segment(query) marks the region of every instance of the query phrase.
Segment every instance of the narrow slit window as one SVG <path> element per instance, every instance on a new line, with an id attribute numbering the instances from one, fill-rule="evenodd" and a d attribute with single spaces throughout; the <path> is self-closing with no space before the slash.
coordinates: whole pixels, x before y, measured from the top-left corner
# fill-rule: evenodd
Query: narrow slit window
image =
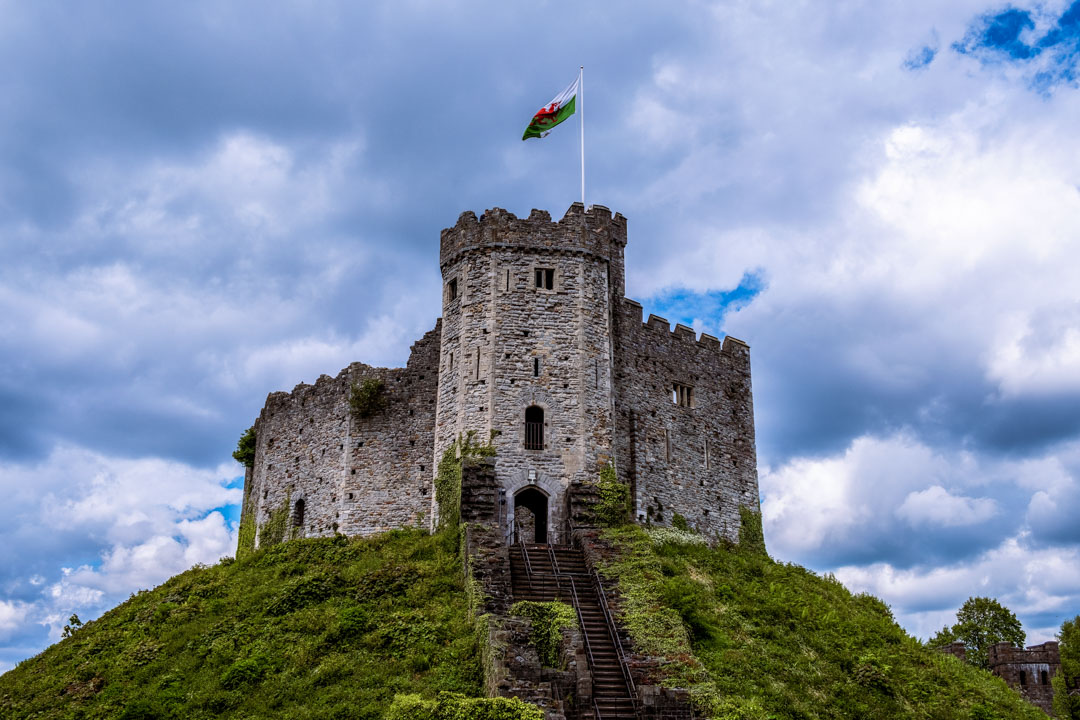
<path id="1" fill-rule="evenodd" d="M 452 352 L 450 353 L 449 354 L 449 360 L 448 365 L 450 370 L 453 370 L 454 366 L 454 353 Z"/>
<path id="2" fill-rule="evenodd" d="M 509 291 L 510 283 L 510 271 L 511 270 L 507 269 L 505 275 L 505 290 Z"/>
<path id="3" fill-rule="evenodd" d="M 709 469 L 710 465 L 709 454 L 709 443 L 708 438 L 704 438 L 704 465 L 705 469 Z"/>
<path id="4" fill-rule="evenodd" d="M 537 288 L 540 289 L 552 290 L 554 287 L 554 269 L 548 268 L 535 268 L 535 283 Z"/>
<path id="5" fill-rule="evenodd" d="M 671 444 L 670 431 L 665 428 L 663 434 L 663 438 L 665 449 L 665 458 L 667 462 L 671 462 Z"/>
<path id="6" fill-rule="evenodd" d="M 457 298 L 458 292 L 457 280 L 456 278 L 449 281 L 447 285 L 447 300 L 452 301 Z"/>
<path id="7" fill-rule="evenodd" d="M 534 377 L 539 377 L 540 373 L 540 358 L 534 358 L 533 371 Z"/>
<path id="8" fill-rule="evenodd" d="M 475 373 L 475 379 L 478 380 L 480 379 L 480 350 L 481 349 L 477 348 L 476 356 Z"/>

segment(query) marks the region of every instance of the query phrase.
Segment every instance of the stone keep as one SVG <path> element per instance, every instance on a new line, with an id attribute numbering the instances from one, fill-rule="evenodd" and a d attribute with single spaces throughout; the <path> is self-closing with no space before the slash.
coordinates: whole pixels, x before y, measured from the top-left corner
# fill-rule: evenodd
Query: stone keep
<path id="1" fill-rule="evenodd" d="M 758 512 L 757 474 L 748 346 L 735 338 L 717 339 L 651 315 L 643 322 L 641 305 L 624 297 L 625 218 L 600 206 L 573 205 L 558 223 L 536 209 L 525 220 L 498 208 L 477 216 L 468 211 L 441 234 L 440 265 L 443 282 L 443 314 L 436 327 L 413 346 L 406 368 L 388 369 L 353 363 L 334 379 L 324 375 L 313 386 L 301 384 L 290 393 L 272 393 L 256 422 L 256 458 L 246 477 L 244 510 L 258 529 L 287 511 L 287 536 L 362 535 L 410 525 L 430 526 L 437 516 L 432 483 L 442 454 L 460 437 L 495 443 L 500 526 L 506 540 L 566 541 L 567 490 L 574 484 L 591 482 L 608 462 L 631 489 L 636 521 L 669 526 L 676 513 L 709 538 L 738 539 L 741 507 Z M 386 388 L 387 408 L 363 420 L 350 413 L 350 387 L 366 378 L 380 379 Z"/>

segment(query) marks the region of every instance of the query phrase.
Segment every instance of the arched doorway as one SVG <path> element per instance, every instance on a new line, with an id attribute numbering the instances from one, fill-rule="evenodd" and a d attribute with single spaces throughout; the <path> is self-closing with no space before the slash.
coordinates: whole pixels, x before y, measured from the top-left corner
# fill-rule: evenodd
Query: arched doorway
<path id="1" fill-rule="evenodd" d="M 528 487 L 517 493 L 514 497 L 515 537 L 518 542 L 546 544 L 548 535 L 547 521 L 548 517 L 548 496 L 536 487 Z"/>

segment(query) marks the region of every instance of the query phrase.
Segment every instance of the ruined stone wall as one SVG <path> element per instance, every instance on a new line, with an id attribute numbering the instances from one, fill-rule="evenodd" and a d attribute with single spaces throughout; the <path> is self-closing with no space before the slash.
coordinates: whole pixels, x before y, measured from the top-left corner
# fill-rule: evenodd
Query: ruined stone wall
<path id="1" fill-rule="evenodd" d="M 1051 680 L 1060 670 L 1059 644 L 1055 641 L 1049 641 L 1040 645 L 1030 646 L 1025 649 L 1013 647 L 1008 643 L 998 643 L 990 647 L 988 651 L 989 668 L 993 674 L 1003 679 L 1011 687 L 1019 692 L 1026 700 L 1039 707 L 1048 714 L 1052 714 L 1053 692 Z"/>
<path id="2" fill-rule="evenodd" d="M 457 438 L 473 430 L 482 443 L 496 431 L 497 475 L 506 499 L 501 523 L 508 531 L 512 526 L 514 492 L 533 484 L 548 495 L 548 525 L 556 542 L 562 526 L 563 497 L 568 483 L 592 478 L 611 453 L 611 266 L 617 267 L 621 289 L 622 254 L 626 239 L 624 218 L 596 205 L 587 212 L 575 203 L 560 222 L 552 222 L 548 213 L 536 210 L 526 220 L 500 209 L 490 210 L 479 219 L 471 212 L 462 214 L 454 228 L 443 230 L 441 260 L 444 285 L 443 323 L 435 459 Z M 525 411 L 530 405 L 544 409 L 543 449 L 526 449 Z M 553 270 L 552 288 L 536 287 L 535 270 Z"/>
<path id="3" fill-rule="evenodd" d="M 759 512 L 758 484 L 749 357 L 749 347 L 731 336 L 722 341 L 704 334 L 698 339 L 692 329 L 678 324 L 672 332 L 667 320 L 652 315 L 643 324 L 641 304 L 624 299 L 618 309 L 615 338 L 616 444 L 617 468 L 621 479 L 632 487 L 635 520 L 670 526 L 674 513 L 683 515 L 691 526 L 709 537 L 737 540 L 740 526 L 740 506 Z M 690 406 L 679 406 L 672 397 L 675 382 L 691 389 Z"/>
<path id="4" fill-rule="evenodd" d="M 289 528 L 286 537 L 328 535 L 339 532 L 351 535 L 366 535 L 398 527 L 427 524 L 432 490 L 432 459 L 440 329 L 439 324 L 413 346 L 406 368 L 385 369 L 354 363 L 333 378 L 323 374 L 314 385 L 300 384 L 290 393 L 271 393 L 256 423 L 256 454 L 250 482 L 250 509 L 260 530 L 274 512 L 288 502 Z M 375 377 L 384 382 L 388 407 L 365 420 L 353 417 L 349 404 L 351 385 Z M 303 501 L 303 527 L 297 525 L 297 502 Z"/>

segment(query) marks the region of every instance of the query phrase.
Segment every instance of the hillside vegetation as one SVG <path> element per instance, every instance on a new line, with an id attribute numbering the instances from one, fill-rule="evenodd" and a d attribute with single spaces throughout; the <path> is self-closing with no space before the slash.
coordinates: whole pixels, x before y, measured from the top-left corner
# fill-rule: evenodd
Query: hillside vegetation
<path id="1" fill-rule="evenodd" d="M 902 718 L 937 720 L 1046 720 L 1047 715 L 1022 700 L 998 678 L 928 648 L 901 630 L 883 601 L 866 594 L 854 595 L 832 577 L 821 577 L 799 566 L 771 561 L 759 539 L 728 548 L 710 549 L 695 535 L 665 528 L 652 530 L 629 526 L 604 532 L 608 541 L 621 549 L 621 557 L 604 568 L 605 575 L 619 579 L 623 593 L 624 621 L 638 645 L 672 661 L 663 669 L 667 684 L 693 687 L 697 705 L 716 718 L 745 720 L 830 718 L 858 720 L 894 720 Z"/>
<path id="2" fill-rule="evenodd" d="M 468 615 L 456 535 L 430 536 L 418 531 L 395 531 L 370 539 L 295 540 L 255 553 L 239 561 L 191 569 L 151 591 L 142 592 L 0 678 L 0 718 L 254 718 L 327 719 L 382 718 L 399 694 L 397 705 L 419 711 L 416 696 L 433 699 L 441 692 L 480 695 L 481 670 L 475 634 Z"/>
<path id="3" fill-rule="evenodd" d="M 469 612 L 455 532 L 431 536 L 418 531 L 396 531 L 368 539 L 294 540 L 252 554 L 238 561 L 193 569 L 131 599 L 0 678 L 0 718 L 294 718 L 302 720 L 360 718 L 506 720 L 540 716 L 516 701 L 464 700 L 481 694 L 480 654 Z M 820 718 L 980 720 L 1046 717 L 990 675 L 925 648 L 896 625 L 886 605 L 871 596 L 853 595 L 834 580 L 767 558 L 758 542 L 710 550 L 689 533 L 628 527 L 604 532 L 623 552 L 603 572 L 620 580 L 627 623 L 639 646 L 670 661 L 662 670 L 669 684 L 692 685 L 699 706 L 715 718 L 750 720 Z"/>

